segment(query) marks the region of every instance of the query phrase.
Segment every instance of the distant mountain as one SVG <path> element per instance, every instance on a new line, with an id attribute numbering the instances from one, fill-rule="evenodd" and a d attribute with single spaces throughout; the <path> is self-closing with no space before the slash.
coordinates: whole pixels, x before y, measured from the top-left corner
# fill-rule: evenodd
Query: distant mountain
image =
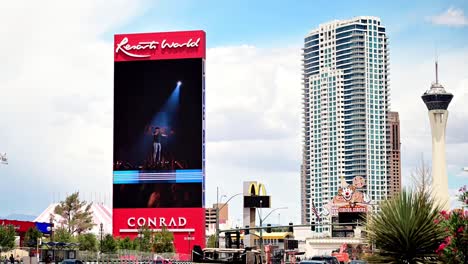
<path id="1" fill-rule="evenodd" d="M 16 220 L 21 221 L 33 221 L 37 216 L 32 215 L 20 214 L 11 214 L 4 217 L 0 217 L 0 219 Z"/>

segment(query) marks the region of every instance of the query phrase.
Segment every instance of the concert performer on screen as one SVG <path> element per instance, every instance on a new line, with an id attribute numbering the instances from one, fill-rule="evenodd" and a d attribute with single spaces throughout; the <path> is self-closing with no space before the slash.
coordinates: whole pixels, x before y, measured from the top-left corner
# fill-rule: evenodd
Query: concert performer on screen
<path id="1" fill-rule="evenodd" d="M 167 135 L 162 132 L 159 127 L 156 127 L 153 134 L 153 161 L 154 163 L 158 162 L 159 163 L 161 159 L 162 145 L 161 146 L 162 138 L 163 137 L 167 137 Z"/>
<path id="2" fill-rule="evenodd" d="M 161 199 L 162 197 L 161 192 L 159 189 L 155 189 L 150 195 L 148 200 L 147 203 L 147 208 L 157 208 L 161 207 Z"/>

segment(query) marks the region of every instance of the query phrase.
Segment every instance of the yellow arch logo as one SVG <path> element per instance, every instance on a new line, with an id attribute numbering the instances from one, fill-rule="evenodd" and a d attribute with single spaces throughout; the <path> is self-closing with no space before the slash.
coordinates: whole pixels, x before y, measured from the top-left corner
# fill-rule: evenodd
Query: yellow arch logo
<path id="1" fill-rule="evenodd" d="M 249 187 L 249 191 L 251 196 L 266 196 L 266 191 L 265 186 L 261 183 L 251 183 Z"/>

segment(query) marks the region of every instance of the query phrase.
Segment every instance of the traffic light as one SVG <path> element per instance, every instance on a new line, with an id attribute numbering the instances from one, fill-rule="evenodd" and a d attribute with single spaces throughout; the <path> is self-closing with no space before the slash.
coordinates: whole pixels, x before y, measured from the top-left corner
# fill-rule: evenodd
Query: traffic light
<path id="1" fill-rule="evenodd" d="M 271 224 L 267 224 L 266 232 L 269 233 L 273 232 L 272 231 Z"/>
<path id="2" fill-rule="evenodd" d="M 232 238 L 231 236 L 232 232 L 225 232 L 225 247 L 228 248 L 232 248 Z"/>
<path id="3" fill-rule="evenodd" d="M 315 231 L 315 222 L 311 222 L 311 231 Z"/>
<path id="4" fill-rule="evenodd" d="M 289 223 L 288 232 L 294 233 L 293 232 L 293 223 L 291 222 Z"/>
<path id="5" fill-rule="evenodd" d="M 249 235 L 249 226 L 247 226 L 249 225 L 245 226 L 245 230 L 244 235 Z"/>
<path id="6" fill-rule="evenodd" d="M 236 231 L 236 248 L 239 249 L 240 247 L 240 232 L 238 231 Z"/>

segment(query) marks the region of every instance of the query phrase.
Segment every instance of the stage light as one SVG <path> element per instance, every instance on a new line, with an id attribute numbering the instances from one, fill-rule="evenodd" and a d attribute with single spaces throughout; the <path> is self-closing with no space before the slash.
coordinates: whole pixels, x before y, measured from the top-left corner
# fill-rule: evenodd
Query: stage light
<path id="1" fill-rule="evenodd" d="M 178 86 L 181 86 L 182 84 L 181 80 L 180 82 L 179 80 L 177 83 Z"/>

